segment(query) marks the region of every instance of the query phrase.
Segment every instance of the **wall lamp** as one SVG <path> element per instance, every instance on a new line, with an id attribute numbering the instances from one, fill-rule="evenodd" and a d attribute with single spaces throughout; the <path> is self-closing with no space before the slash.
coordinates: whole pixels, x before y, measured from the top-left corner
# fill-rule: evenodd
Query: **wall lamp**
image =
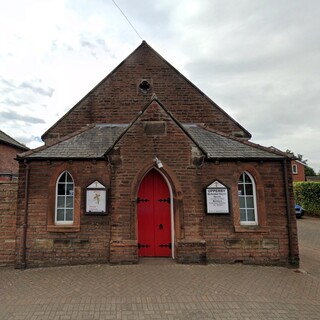
<path id="1" fill-rule="evenodd" d="M 154 160 L 156 164 L 159 169 L 163 168 L 163 164 L 162 164 L 161 160 L 160 160 L 156 157 L 155 156 Z"/>

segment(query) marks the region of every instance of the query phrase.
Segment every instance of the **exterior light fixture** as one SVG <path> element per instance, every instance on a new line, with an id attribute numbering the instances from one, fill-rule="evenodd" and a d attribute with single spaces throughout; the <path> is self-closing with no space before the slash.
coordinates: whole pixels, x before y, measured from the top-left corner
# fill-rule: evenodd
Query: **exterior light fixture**
<path id="1" fill-rule="evenodd" d="M 161 161 L 156 157 L 155 156 L 154 160 L 156 164 L 159 169 L 163 168 L 163 165 Z"/>

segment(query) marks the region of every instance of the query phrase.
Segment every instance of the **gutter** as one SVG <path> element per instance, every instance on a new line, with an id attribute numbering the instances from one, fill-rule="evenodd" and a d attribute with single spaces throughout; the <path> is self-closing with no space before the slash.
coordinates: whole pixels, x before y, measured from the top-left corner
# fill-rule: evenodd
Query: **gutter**
<path id="1" fill-rule="evenodd" d="M 22 252 L 21 269 L 26 269 L 26 257 L 27 241 L 27 237 L 28 217 L 28 209 L 29 189 L 29 177 L 30 169 L 29 164 L 26 159 L 25 161 L 24 159 L 24 164 L 26 168 L 25 177 L 25 188 L 24 207 L 23 228 L 23 232 L 21 248 Z"/>
<path id="2" fill-rule="evenodd" d="M 297 261 L 294 258 L 294 253 L 293 255 L 294 250 L 293 245 L 292 226 L 292 219 L 290 207 L 291 203 L 290 202 L 289 190 L 288 177 L 288 171 L 287 162 L 286 158 L 283 162 L 284 176 L 285 189 L 286 203 L 287 218 L 288 224 L 288 237 L 289 257 L 289 264 L 295 266 L 293 265 L 297 265 Z"/>

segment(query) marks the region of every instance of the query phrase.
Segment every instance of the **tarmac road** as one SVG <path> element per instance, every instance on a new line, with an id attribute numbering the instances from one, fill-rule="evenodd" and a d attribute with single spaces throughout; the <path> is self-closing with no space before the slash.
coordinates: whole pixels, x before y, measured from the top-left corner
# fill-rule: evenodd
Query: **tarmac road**
<path id="1" fill-rule="evenodd" d="M 300 268 L 304 270 L 319 280 L 320 278 L 320 218 L 315 218 L 306 216 L 301 219 L 297 219 L 297 224 L 298 228 L 300 261 Z M 319 317 L 320 320 L 320 314 Z"/>

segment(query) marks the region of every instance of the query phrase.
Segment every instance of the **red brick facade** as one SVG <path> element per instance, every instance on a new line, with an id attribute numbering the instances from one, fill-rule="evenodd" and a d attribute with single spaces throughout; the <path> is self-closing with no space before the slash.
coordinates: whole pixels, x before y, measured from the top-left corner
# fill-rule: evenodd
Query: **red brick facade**
<path id="1" fill-rule="evenodd" d="M 233 120 L 144 43 L 135 52 L 43 136 L 51 144 L 54 138 L 65 136 L 88 124 L 99 123 L 131 123 L 106 152 L 104 157 L 93 159 L 40 157 L 36 154 L 33 158 L 27 155 L 21 158 L 18 209 L 16 267 L 95 263 L 138 263 L 137 196 L 140 183 L 147 172 L 152 169 L 157 169 L 168 183 L 171 194 L 172 234 L 172 257 L 181 263 L 238 262 L 258 264 L 298 265 L 297 231 L 293 205 L 290 161 L 285 159 L 214 159 L 204 156 L 204 151 L 180 123 L 201 123 L 231 136 L 238 135 L 249 137 L 249 133 Z M 56 183 L 58 176 L 66 170 L 73 176 L 75 188 L 74 199 L 74 223 L 70 225 L 54 225 Z M 255 179 L 258 217 L 258 224 L 254 226 L 241 225 L 238 192 L 238 179 L 243 172 L 248 172 Z M 215 180 L 219 180 L 230 189 L 230 215 L 206 215 L 204 189 Z M 86 215 L 86 187 L 97 180 L 108 189 L 107 215 Z M 138 87 L 140 79 L 147 79 L 153 88 L 151 93 L 142 94 Z M 162 162 L 162 168 L 156 167 L 155 156 Z M 151 98 L 152 92 L 156 93 L 161 102 Z"/>
<path id="2" fill-rule="evenodd" d="M 18 185 L 17 181 L 2 181 L 0 184 L 0 266 L 4 266 L 13 265 L 15 260 L 16 231 L 16 224 L 17 202 L 17 195 Z"/>
<path id="3" fill-rule="evenodd" d="M 73 108 L 41 137 L 46 141 L 64 136 L 92 123 L 130 123 L 142 108 L 150 102 L 152 95 L 156 94 L 162 103 L 169 108 L 173 115 L 182 123 L 201 123 L 206 124 L 218 131 L 250 138 L 249 133 L 191 83 L 147 45 L 143 44 L 134 52 L 89 93 Z M 152 87 L 148 92 L 144 93 L 139 89 L 139 84 L 146 79 Z"/>
<path id="4" fill-rule="evenodd" d="M 19 166 L 18 162 L 14 160 L 17 154 L 22 152 L 22 150 L 10 145 L 0 143 L 0 155 L 1 153 L 0 162 L 0 181 L 8 181 L 12 180 L 13 177 L 17 177 L 18 176 Z"/>

